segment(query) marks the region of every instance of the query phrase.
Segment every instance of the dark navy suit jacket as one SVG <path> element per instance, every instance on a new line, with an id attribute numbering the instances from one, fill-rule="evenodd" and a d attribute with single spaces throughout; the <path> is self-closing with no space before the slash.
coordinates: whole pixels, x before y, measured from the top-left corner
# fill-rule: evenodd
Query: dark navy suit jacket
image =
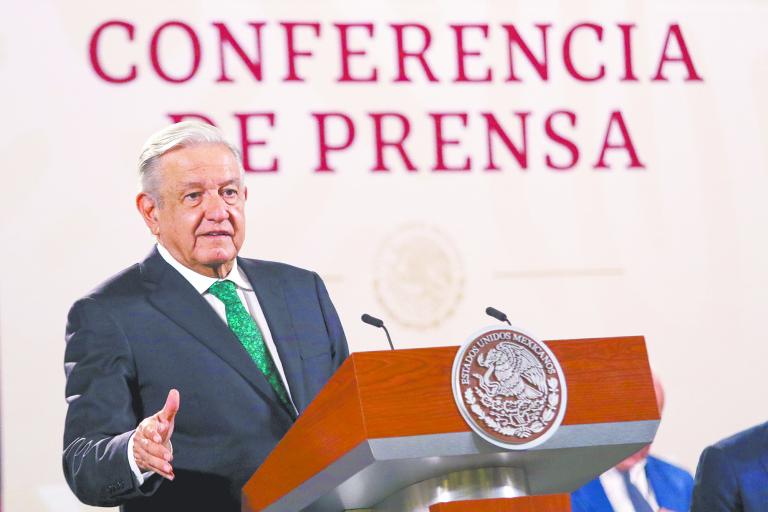
<path id="1" fill-rule="evenodd" d="M 123 271 L 74 304 L 68 316 L 65 357 L 67 410 L 64 438 L 63 468 L 69 486 L 84 503 L 103 506 L 121 505 L 124 511 L 240 511 L 240 488 L 292 425 L 292 419 L 234 334 L 192 285 L 163 260 L 155 248 L 146 260 Z M 349 354 L 344 333 L 324 285 L 317 274 L 284 264 L 238 258 L 238 263 L 253 286 L 268 323 L 297 409 L 302 412 Z M 175 481 L 167 481 L 155 475 L 139 487 L 128 463 L 127 443 L 138 422 L 161 409 L 171 387 L 180 391 L 180 406 L 173 435 Z"/>
<path id="2" fill-rule="evenodd" d="M 693 483 L 693 479 L 687 471 L 650 455 L 646 462 L 646 474 L 659 506 L 677 512 L 687 512 L 690 506 Z M 596 478 L 581 488 L 572 493 L 572 512 L 613 512 L 613 509 L 601 484 L 600 479 Z"/>
<path id="3" fill-rule="evenodd" d="M 739 433 L 705 449 L 700 458 L 696 474 L 692 512 L 761 512 L 768 511 L 768 422 Z"/>

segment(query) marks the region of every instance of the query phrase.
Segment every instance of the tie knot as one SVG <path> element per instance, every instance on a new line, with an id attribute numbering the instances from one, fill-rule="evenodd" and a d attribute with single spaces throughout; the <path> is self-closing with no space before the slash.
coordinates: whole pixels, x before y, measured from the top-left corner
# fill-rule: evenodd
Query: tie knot
<path id="1" fill-rule="evenodd" d="M 208 291 L 216 297 L 226 304 L 233 300 L 239 301 L 236 290 L 236 285 L 231 280 L 222 280 L 216 282 L 209 287 Z"/>

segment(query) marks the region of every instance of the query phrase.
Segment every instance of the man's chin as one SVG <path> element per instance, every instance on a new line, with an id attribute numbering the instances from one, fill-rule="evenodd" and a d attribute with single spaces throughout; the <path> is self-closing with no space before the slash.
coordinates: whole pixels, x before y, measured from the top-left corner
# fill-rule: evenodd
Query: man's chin
<path id="1" fill-rule="evenodd" d="M 233 262 L 237 255 L 236 251 L 232 249 L 217 248 L 215 249 L 206 250 L 197 260 L 206 266 L 213 268 L 228 264 Z"/>

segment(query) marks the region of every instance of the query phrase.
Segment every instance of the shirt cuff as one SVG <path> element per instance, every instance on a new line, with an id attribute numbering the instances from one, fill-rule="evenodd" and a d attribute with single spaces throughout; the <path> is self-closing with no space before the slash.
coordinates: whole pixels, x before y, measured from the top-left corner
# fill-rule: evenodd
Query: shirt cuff
<path id="1" fill-rule="evenodd" d="M 146 479 L 155 474 L 153 471 L 149 471 L 142 473 L 138 467 L 133 454 L 133 448 L 135 432 L 133 433 L 129 439 L 127 448 L 128 454 L 128 459 L 130 467 L 137 481 L 139 486 L 143 485 Z"/>

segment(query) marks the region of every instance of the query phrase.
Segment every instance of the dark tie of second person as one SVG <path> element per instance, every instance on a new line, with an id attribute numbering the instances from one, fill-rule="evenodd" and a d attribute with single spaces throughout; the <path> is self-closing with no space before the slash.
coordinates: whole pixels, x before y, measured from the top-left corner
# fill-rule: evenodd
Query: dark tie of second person
<path id="1" fill-rule="evenodd" d="M 211 285 L 208 291 L 224 303 L 227 324 L 240 341 L 256 365 L 265 377 L 292 418 L 296 417 L 295 411 L 280 375 L 265 343 L 260 329 L 238 296 L 236 286 L 232 281 L 222 280 Z"/>
<path id="2" fill-rule="evenodd" d="M 630 478 L 629 471 L 618 471 L 622 476 L 623 480 L 628 492 L 631 501 L 636 512 L 654 512 L 654 510 L 639 490 L 635 484 L 631 482 Z"/>

